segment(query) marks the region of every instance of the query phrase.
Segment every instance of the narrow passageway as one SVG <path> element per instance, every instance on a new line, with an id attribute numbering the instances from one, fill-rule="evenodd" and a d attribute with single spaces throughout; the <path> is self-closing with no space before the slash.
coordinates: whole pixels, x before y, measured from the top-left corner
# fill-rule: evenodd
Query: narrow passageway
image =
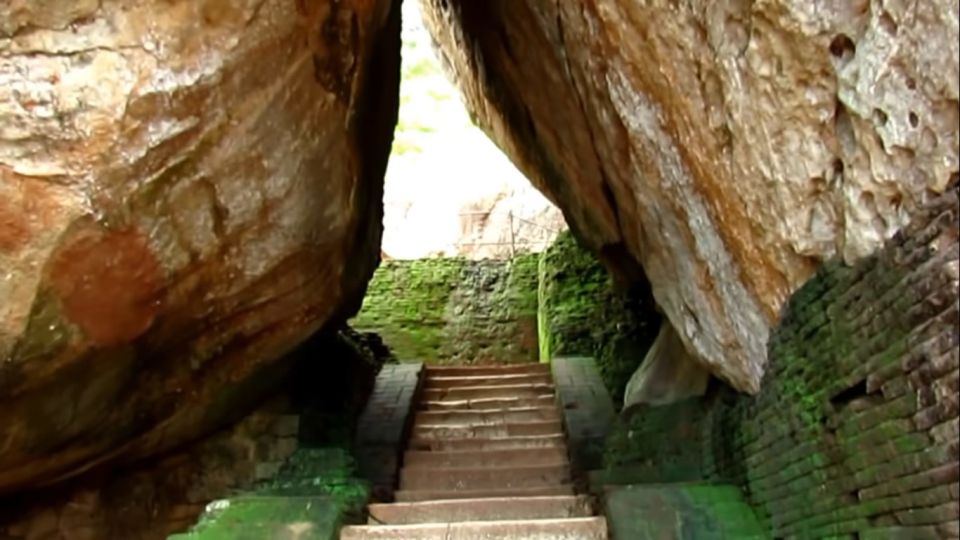
<path id="1" fill-rule="evenodd" d="M 369 504 L 369 524 L 344 527 L 340 540 L 409 539 L 599 540 L 608 538 L 606 520 L 597 514 L 594 503 L 575 480 L 576 471 L 572 470 L 563 423 L 549 366 L 543 363 L 509 366 L 461 367 L 428 367 L 424 370 L 423 386 L 418 396 L 394 502 Z"/>
<path id="2" fill-rule="evenodd" d="M 958 0 L 813 2 L 808 0 L 597 2 L 429 0 L 0 0 L 0 540 L 499 540 L 960 539 L 960 64 Z"/>

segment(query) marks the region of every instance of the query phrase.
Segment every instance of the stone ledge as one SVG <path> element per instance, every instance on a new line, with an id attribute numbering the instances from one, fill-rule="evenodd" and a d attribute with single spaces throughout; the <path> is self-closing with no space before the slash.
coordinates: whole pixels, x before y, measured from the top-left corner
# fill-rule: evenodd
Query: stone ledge
<path id="1" fill-rule="evenodd" d="M 411 427 L 413 417 L 412 410 L 422 379 L 423 363 L 385 364 L 376 378 L 373 392 L 360 417 L 354 444 L 360 475 L 371 483 L 374 499 L 387 501 L 392 500 L 396 484 L 398 468 L 406 437 Z"/>

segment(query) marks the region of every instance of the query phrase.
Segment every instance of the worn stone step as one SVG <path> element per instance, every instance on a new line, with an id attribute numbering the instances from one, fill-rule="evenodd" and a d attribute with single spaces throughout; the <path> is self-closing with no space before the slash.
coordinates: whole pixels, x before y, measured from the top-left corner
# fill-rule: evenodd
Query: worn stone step
<path id="1" fill-rule="evenodd" d="M 601 517 L 556 519 L 461 522 L 400 525 L 364 525 L 344 527 L 341 531 L 341 540 L 512 540 L 605 540 L 607 536 L 606 521 Z"/>
<path id="2" fill-rule="evenodd" d="M 427 376 L 444 376 L 448 377 L 461 376 L 497 375 L 539 373 L 550 373 L 550 364 L 532 364 L 495 365 L 481 366 L 429 366 L 425 371 Z"/>
<path id="3" fill-rule="evenodd" d="M 555 396 L 551 394 L 545 394 L 532 398 L 519 398 L 515 397 L 499 398 L 462 399 L 458 400 L 434 401 L 423 399 L 416 405 L 419 410 L 435 411 L 474 410 L 479 409 L 486 410 L 497 409 L 502 410 L 529 407 L 555 407 L 557 403 Z"/>
<path id="4" fill-rule="evenodd" d="M 522 422 L 541 421 L 556 421 L 561 419 L 559 410 L 554 406 L 547 407 L 528 407 L 508 409 L 481 409 L 465 411 L 421 411 L 415 415 L 415 425 L 489 425 Z"/>
<path id="5" fill-rule="evenodd" d="M 571 479 L 570 468 L 564 465 L 548 465 L 546 466 L 468 468 L 439 468 L 433 469 L 417 468 L 409 469 L 405 468 L 400 471 L 400 490 L 463 490 L 546 487 L 568 483 Z"/>
<path id="6" fill-rule="evenodd" d="M 427 375 L 424 384 L 424 388 L 445 388 L 479 386 L 497 386 L 541 384 L 552 384 L 552 377 L 549 372 L 541 373 L 497 374 L 457 376 L 435 375 Z"/>
<path id="7" fill-rule="evenodd" d="M 510 497 L 430 501 L 384 504 L 372 504 L 368 506 L 370 524 L 408 524 L 423 523 L 508 520 L 586 517 L 593 515 L 593 508 L 588 498 L 584 496 L 547 496 L 545 497 Z"/>
<path id="8" fill-rule="evenodd" d="M 473 451 L 519 449 L 530 448 L 566 448 L 564 435 L 559 434 L 552 435 L 464 439 L 448 439 L 412 438 L 408 444 L 408 450 L 423 450 L 444 452 L 455 451 Z"/>
<path id="9" fill-rule="evenodd" d="M 427 388 L 422 391 L 421 401 L 452 401 L 488 398 L 537 398 L 541 396 L 554 394 L 554 386 L 550 384 L 519 384 L 517 385 L 487 386 L 468 386 L 449 388 Z"/>
<path id="10" fill-rule="evenodd" d="M 495 450 L 439 452 L 409 450 L 404 455 L 404 467 L 409 468 L 423 467 L 436 468 L 452 468 L 461 467 L 466 468 L 490 466 L 558 465 L 564 465 L 569 463 L 566 448 L 560 446 L 556 447 L 544 447 Z"/>
<path id="11" fill-rule="evenodd" d="M 523 436 L 554 435 L 563 433 L 562 423 L 558 420 L 550 421 L 519 422 L 506 424 L 473 426 L 467 425 L 416 425 L 413 429 L 413 437 L 420 439 L 466 439 Z"/>
<path id="12" fill-rule="evenodd" d="M 733 538 L 754 539 L 770 538 L 769 534 L 761 524 L 740 488 L 732 485 L 684 482 L 673 484 L 649 484 L 618 486 L 607 486 L 604 492 L 604 504 L 614 538 L 628 538 L 641 540 L 665 538 L 692 538 L 708 540 Z"/>
<path id="13" fill-rule="evenodd" d="M 529 497 L 552 496 L 574 495 L 574 487 L 570 484 L 563 485 L 529 488 L 505 488 L 474 490 L 463 490 L 459 491 L 449 490 L 399 490 L 394 493 L 396 502 L 408 502 L 438 500 L 467 499 L 514 497 Z"/>

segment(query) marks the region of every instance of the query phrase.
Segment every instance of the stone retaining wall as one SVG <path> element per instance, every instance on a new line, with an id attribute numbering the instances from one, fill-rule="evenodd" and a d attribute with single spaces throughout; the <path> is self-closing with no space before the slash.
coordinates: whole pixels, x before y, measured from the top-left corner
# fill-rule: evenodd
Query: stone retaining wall
<path id="1" fill-rule="evenodd" d="M 506 260 L 471 261 L 458 258 L 443 258 L 385 261 L 376 272 L 369 286 L 361 311 L 351 323 L 356 329 L 379 333 L 399 359 L 438 363 L 462 364 L 535 362 L 537 358 L 536 314 L 537 310 L 537 254 L 529 254 Z"/>

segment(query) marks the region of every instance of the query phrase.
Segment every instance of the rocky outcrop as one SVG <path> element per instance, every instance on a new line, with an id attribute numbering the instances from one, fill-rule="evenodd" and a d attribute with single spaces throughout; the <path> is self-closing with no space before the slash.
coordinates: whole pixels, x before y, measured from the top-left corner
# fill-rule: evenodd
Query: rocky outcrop
<path id="1" fill-rule="evenodd" d="M 828 257 L 839 254 L 849 261 L 872 252 L 907 222 L 914 208 L 958 178 L 958 10 L 956 1 L 899 2 L 889 1 L 810 2 L 806 0 L 646 2 L 611 0 L 584 2 L 421 0 L 430 29 L 476 120 L 545 193 L 561 206 L 574 231 L 620 274 L 629 277 L 639 264 L 650 279 L 657 300 L 687 346 L 712 371 L 740 390 L 757 392 L 764 368 L 768 333 L 787 297 Z"/>
<path id="2" fill-rule="evenodd" d="M 129 460 L 158 452 L 204 433 L 247 410 L 283 373 L 276 359 L 323 325 L 355 311 L 378 259 L 382 212 L 382 180 L 396 116 L 399 70 L 399 2 L 362 0 L 308 2 L 279 0 L 139 2 L 54 0 L 40 3 L 16 0 L 0 4 L 0 402 L 0 493 L 47 483 L 109 461 Z"/>
<path id="3" fill-rule="evenodd" d="M 639 404 L 662 405 L 682 401 L 691 397 L 702 396 L 707 389 L 709 374 L 686 349 L 673 327 L 668 324 L 662 324 L 657 336 L 643 360 L 626 385 L 623 404 L 624 411 Z"/>

